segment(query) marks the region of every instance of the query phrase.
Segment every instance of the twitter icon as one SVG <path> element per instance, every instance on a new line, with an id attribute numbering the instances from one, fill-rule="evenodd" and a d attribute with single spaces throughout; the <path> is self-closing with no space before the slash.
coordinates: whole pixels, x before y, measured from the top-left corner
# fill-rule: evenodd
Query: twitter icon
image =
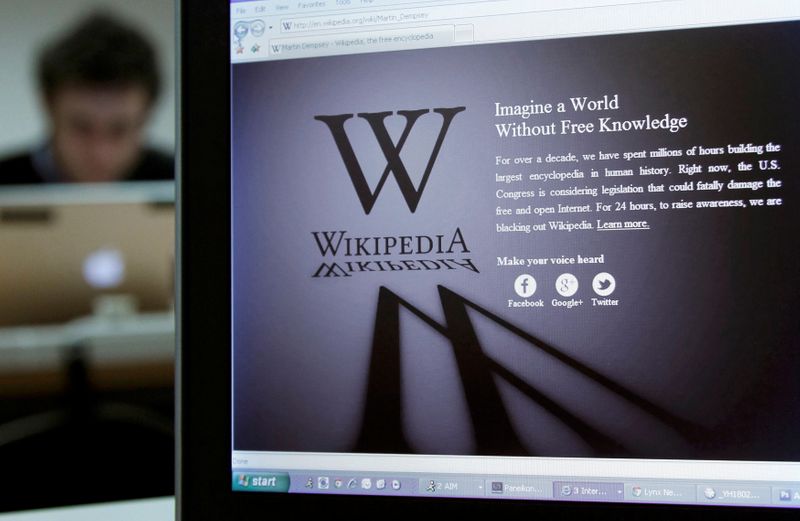
<path id="1" fill-rule="evenodd" d="M 606 297 L 612 294 L 616 287 L 616 283 L 615 279 L 610 273 L 603 272 L 596 275 L 593 280 L 592 286 L 595 293 L 602 297 Z"/>

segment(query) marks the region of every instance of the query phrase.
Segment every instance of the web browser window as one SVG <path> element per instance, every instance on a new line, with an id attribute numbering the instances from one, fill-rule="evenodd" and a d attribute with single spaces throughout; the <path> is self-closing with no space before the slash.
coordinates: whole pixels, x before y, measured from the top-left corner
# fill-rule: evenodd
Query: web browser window
<path id="1" fill-rule="evenodd" d="M 231 2 L 232 490 L 246 492 L 380 495 L 787 507 L 800 507 L 800 358 L 798 248 L 800 77 L 795 58 L 800 44 L 800 5 L 791 1 L 621 0 L 522 1 L 276 0 Z"/>

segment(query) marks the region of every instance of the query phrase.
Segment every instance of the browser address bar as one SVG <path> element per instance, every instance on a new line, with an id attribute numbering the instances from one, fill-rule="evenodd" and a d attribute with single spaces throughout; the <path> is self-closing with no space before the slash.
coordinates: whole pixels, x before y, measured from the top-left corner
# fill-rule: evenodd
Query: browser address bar
<path id="1" fill-rule="evenodd" d="M 417 9 L 415 10 L 399 10 L 376 13 L 308 17 L 301 18 L 285 19 L 281 21 L 281 33 L 293 33 L 311 31 L 343 29 L 381 25 L 426 21 L 430 19 L 430 14 L 427 10 Z"/>
<path id="2" fill-rule="evenodd" d="M 296 33 L 316 31 L 338 30 L 396 24 L 417 23 L 499 15 L 507 16 L 514 13 L 528 13 L 558 11 L 604 7 L 622 4 L 640 4 L 666 2 L 671 0 L 525 0 L 488 0 L 488 1 L 415 8 L 398 9 L 356 13 L 348 13 L 301 17 L 283 18 L 280 22 L 280 33 Z"/>

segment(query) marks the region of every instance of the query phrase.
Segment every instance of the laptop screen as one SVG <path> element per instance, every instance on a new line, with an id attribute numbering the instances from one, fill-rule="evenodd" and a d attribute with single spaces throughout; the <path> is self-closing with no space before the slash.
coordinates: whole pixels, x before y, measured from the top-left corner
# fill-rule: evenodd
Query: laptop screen
<path id="1" fill-rule="evenodd" d="M 787 1 L 466 0 L 274 0 L 231 2 L 232 490 L 246 492 L 333 494 L 794 507 L 800 506 L 800 361 L 798 249 L 800 78 L 795 55 L 800 43 L 800 4 Z"/>

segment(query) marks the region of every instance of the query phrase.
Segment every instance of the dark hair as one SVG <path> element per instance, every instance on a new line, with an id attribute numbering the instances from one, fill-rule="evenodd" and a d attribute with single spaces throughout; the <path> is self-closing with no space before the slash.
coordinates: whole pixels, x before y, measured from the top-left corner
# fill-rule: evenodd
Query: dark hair
<path id="1" fill-rule="evenodd" d="M 155 52 L 148 40 L 135 29 L 106 14 L 97 13 L 84 19 L 64 35 L 45 46 L 40 56 L 38 66 L 38 80 L 46 98 L 50 100 L 60 88 L 69 84 L 116 87 L 125 87 L 133 85 L 141 85 L 149 95 L 151 102 L 156 99 L 160 86 L 160 80 Z"/>

